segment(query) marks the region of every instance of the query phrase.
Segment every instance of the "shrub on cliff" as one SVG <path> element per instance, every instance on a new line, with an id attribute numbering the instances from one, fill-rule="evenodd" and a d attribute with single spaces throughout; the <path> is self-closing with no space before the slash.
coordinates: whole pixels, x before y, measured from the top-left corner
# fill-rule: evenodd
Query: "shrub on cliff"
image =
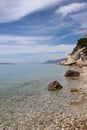
<path id="1" fill-rule="evenodd" d="M 87 47 L 83 49 L 83 53 L 86 55 L 87 55 Z"/>
<path id="2" fill-rule="evenodd" d="M 87 38 L 80 38 L 78 41 L 76 46 L 73 50 L 71 54 L 73 55 L 78 49 L 84 48 L 83 51 L 83 53 L 87 54 Z"/>
<path id="3" fill-rule="evenodd" d="M 77 45 L 79 49 L 85 47 L 87 47 L 87 38 L 82 38 L 78 40 Z"/>

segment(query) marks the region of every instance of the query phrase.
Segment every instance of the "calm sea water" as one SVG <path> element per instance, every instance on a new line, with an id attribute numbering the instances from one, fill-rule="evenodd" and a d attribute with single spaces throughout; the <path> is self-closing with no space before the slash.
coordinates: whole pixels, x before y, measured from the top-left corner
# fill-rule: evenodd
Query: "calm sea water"
<path id="1" fill-rule="evenodd" d="M 73 97 L 70 93 L 70 88 L 76 85 L 79 82 L 73 80 L 71 81 L 65 78 L 64 76 L 65 72 L 70 68 L 54 64 L 22 64 L 16 65 L 18 64 L 14 65 L 0 65 L 0 122 L 1 128 L 5 125 L 12 125 L 13 122 L 14 126 L 17 125 L 16 122 L 20 124 L 21 124 L 22 121 L 22 125 L 24 120 L 25 124 L 27 119 L 28 121 L 31 117 L 31 120 L 35 120 L 33 118 L 34 115 L 39 120 L 38 112 L 40 115 L 41 113 L 40 117 L 46 117 L 47 113 L 52 112 L 53 112 L 56 110 L 59 112 L 64 111 L 67 107 L 68 109 L 68 105 L 70 98 L 73 99 Z M 63 88 L 63 89 L 58 92 L 48 92 L 47 85 L 51 82 L 55 80 L 57 80 L 62 84 Z M 68 113 L 69 109 L 71 110 L 71 108 L 70 107 L 67 111 Z"/>
<path id="2" fill-rule="evenodd" d="M 73 84 L 65 79 L 64 75 L 65 73 L 68 69 L 68 67 L 65 67 L 53 64 L 23 64 L 21 65 L 0 65 L 0 98 L 6 97 L 7 98 L 12 96 L 21 94 L 25 94 L 29 92 L 37 94 L 40 93 L 47 93 L 47 85 L 51 82 L 55 80 L 57 80 L 65 87 L 69 87 L 70 83 L 72 87 Z"/>

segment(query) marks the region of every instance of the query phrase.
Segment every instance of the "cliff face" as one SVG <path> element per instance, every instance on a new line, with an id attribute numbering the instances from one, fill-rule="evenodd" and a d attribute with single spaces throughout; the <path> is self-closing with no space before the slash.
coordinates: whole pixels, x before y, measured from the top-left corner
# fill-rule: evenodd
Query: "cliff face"
<path id="1" fill-rule="evenodd" d="M 84 54 L 84 56 L 86 56 L 87 58 L 87 38 L 83 38 L 79 39 L 75 48 L 74 47 L 72 54 L 71 52 L 72 56 L 74 54 L 80 50 L 82 50 L 80 52 Z"/>
<path id="2" fill-rule="evenodd" d="M 75 64 L 80 65 L 87 65 L 87 38 L 82 38 L 78 40 L 77 43 L 76 47 L 73 49 L 72 53 L 67 56 L 67 60 L 60 63 L 60 64 L 67 65 Z"/>
<path id="3" fill-rule="evenodd" d="M 87 38 L 83 38 L 79 39 L 76 46 L 73 50 L 71 54 L 74 59 L 75 60 L 79 60 L 79 59 L 83 61 L 87 60 Z"/>

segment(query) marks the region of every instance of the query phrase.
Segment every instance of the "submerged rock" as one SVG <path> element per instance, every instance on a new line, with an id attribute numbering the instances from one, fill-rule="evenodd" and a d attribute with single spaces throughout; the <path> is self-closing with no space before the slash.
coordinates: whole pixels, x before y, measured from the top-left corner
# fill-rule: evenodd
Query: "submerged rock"
<path id="1" fill-rule="evenodd" d="M 69 70 L 65 73 L 65 77 L 76 77 L 80 76 L 80 73 L 77 71 L 73 70 Z"/>
<path id="2" fill-rule="evenodd" d="M 63 88 L 61 84 L 57 81 L 54 81 L 48 85 L 48 91 L 56 91 L 62 88 Z"/>

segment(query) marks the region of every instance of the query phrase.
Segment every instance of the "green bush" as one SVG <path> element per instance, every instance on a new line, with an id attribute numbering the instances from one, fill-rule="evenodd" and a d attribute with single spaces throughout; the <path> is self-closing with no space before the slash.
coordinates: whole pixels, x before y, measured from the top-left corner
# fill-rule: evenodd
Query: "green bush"
<path id="1" fill-rule="evenodd" d="M 87 47 L 83 49 L 83 54 L 84 52 L 86 56 L 87 54 Z"/>
<path id="2" fill-rule="evenodd" d="M 82 38 L 80 39 L 79 39 L 77 43 L 77 47 L 80 48 L 87 47 L 87 38 Z"/>
<path id="3" fill-rule="evenodd" d="M 79 39 L 76 46 L 73 50 L 71 54 L 73 55 L 77 50 L 83 48 L 84 47 L 86 49 L 83 49 L 83 53 L 86 53 L 87 55 L 87 38 L 82 38 L 80 39 Z"/>

